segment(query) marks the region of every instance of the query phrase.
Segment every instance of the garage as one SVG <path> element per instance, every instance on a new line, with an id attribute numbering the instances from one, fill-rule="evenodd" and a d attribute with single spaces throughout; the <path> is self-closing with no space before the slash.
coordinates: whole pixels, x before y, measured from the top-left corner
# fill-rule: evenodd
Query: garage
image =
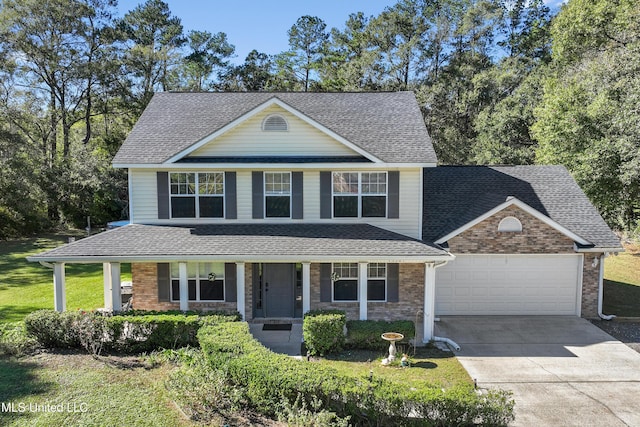
<path id="1" fill-rule="evenodd" d="M 436 271 L 436 292 L 435 309 L 436 315 L 579 315 L 579 300 L 582 271 L 582 255 L 457 255 L 456 259 Z"/>

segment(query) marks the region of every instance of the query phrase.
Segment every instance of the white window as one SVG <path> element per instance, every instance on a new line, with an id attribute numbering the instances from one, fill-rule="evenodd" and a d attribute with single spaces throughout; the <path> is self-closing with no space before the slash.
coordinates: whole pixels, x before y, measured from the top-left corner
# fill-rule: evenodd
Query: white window
<path id="1" fill-rule="evenodd" d="M 178 173 L 170 173 L 171 218 L 224 218 L 224 172 L 209 172 L 203 173 L 187 172 L 189 173 L 180 172 Z"/>
<path id="2" fill-rule="evenodd" d="M 522 232 L 522 225 L 520 221 L 516 218 L 512 216 L 510 216 L 502 219 L 499 224 L 498 229 L 499 232 Z"/>
<path id="3" fill-rule="evenodd" d="M 197 302 L 214 301 L 224 301 L 224 263 L 187 263 L 188 295 L 188 300 Z M 170 268 L 171 272 L 171 301 L 180 301 L 179 288 L 180 280 L 178 263 L 172 263 Z"/>
<path id="4" fill-rule="evenodd" d="M 386 301 L 387 267 L 385 263 L 370 263 L 368 266 L 367 291 L 367 299 L 370 301 Z"/>
<path id="5" fill-rule="evenodd" d="M 386 217 L 387 213 L 387 172 L 332 172 L 333 218 L 364 217 Z"/>
<path id="6" fill-rule="evenodd" d="M 332 267 L 333 295 L 333 301 L 358 301 L 358 263 L 334 263 Z"/>
<path id="7" fill-rule="evenodd" d="M 291 214 L 291 172 L 265 172 L 264 175 L 265 218 L 290 218 Z"/>

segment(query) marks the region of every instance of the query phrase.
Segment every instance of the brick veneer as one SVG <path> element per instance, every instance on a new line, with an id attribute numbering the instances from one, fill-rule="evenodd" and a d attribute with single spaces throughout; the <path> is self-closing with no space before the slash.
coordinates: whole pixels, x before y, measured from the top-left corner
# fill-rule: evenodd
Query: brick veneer
<path id="1" fill-rule="evenodd" d="M 593 266 L 594 257 L 599 258 L 603 253 L 589 253 L 584 255 L 582 294 L 581 303 L 582 317 L 594 318 L 598 316 L 597 304 L 598 298 L 599 276 L 600 265 Z"/>
<path id="2" fill-rule="evenodd" d="M 516 206 L 510 206 L 479 223 L 448 241 L 450 251 L 455 254 L 459 253 L 480 254 L 513 254 L 575 253 L 573 240 L 531 215 Z M 509 216 L 517 217 L 522 224 L 522 232 L 498 232 L 498 226 L 501 220 Z"/>
<path id="3" fill-rule="evenodd" d="M 450 252 L 454 254 L 575 254 L 573 240 L 516 206 L 510 206 L 474 226 L 448 241 Z M 599 266 L 592 267 L 593 257 L 601 254 L 585 254 L 585 261 L 583 265 L 582 298 L 581 313 L 583 317 L 597 317 L 597 305 Z M 498 226 L 501 220 L 509 216 L 517 217 L 522 225 L 522 232 L 518 233 L 508 232 L 498 232 Z"/>
<path id="4" fill-rule="evenodd" d="M 169 310 L 179 310 L 180 306 L 178 302 L 159 302 L 157 292 L 157 264 L 153 263 L 132 263 L 133 304 L 134 309 L 147 310 L 156 310 L 160 311 Z M 189 309 L 205 311 L 217 310 L 233 312 L 237 310 L 237 306 L 235 302 L 189 302 Z"/>

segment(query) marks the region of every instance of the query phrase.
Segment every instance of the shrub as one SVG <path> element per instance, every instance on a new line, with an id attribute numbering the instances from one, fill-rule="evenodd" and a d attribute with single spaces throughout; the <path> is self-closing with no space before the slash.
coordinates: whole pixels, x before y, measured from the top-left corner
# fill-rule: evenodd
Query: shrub
<path id="1" fill-rule="evenodd" d="M 380 350 L 386 350 L 389 346 L 389 342 L 382 339 L 381 335 L 386 332 L 395 332 L 403 334 L 405 338 L 400 342 L 407 343 L 415 337 L 415 329 L 413 321 L 369 321 L 351 320 L 347 322 L 347 328 L 346 347 L 357 349 Z"/>
<path id="2" fill-rule="evenodd" d="M 303 336 L 306 347 L 309 353 L 313 355 L 323 355 L 328 353 L 341 351 L 344 345 L 345 338 L 344 333 L 346 318 L 345 312 L 341 311 L 311 311 L 305 314 L 303 324 Z"/>
<path id="3" fill-rule="evenodd" d="M 225 373 L 219 370 L 210 369 L 200 351 L 189 356 L 189 360 L 181 365 L 171 373 L 167 386 L 174 398 L 179 404 L 184 413 L 192 420 L 213 425 L 222 425 L 224 420 L 244 405 L 242 389 L 230 384 Z"/>
<path id="4" fill-rule="evenodd" d="M 27 334 L 25 326 L 23 322 L 14 322 L 10 323 L 0 323 L 0 356 L 4 355 L 15 356 L 22 356 L 31 353 L 37 349 L 38 345 L 38 341 L 34 338 Z"/>
<path id="5" fill-rule="evenodd" d="M 66 312 L 60 313 L 55 310 L 38 310 L 27 315 L 24 320 L 27 333 L 36 338 L 41 345 L 47 348 L 76 348 L 80 346 L 79 340 L 73 325 L 83 314 L 80 312 Z"/>
<path id="6" fill-rule="evenodd" d="M 84 348 L 92 354 L 99 354 L 103 349 L 131 353 L 147 352 L 162 348 L 177 348 L 187 346 L 198 346 L 197 331 L 204 324 L 208 325 L 239 320 L 239 315 L 215 312 L 184 314 L 158 314 L 138 311 L 131 314 L 104 314 L 97 312 L 65 312 L 61 313 L 51 310 L 40 310 L 27 316 L 25 322 L 28 333 L 35 337 L 40 344 L 48 348 Z"/>
<path id="7" fill-rule="evenodd" d="M 505 425 L 513 419 L 513 403 L 508 392 L 496 391 L 482 396 L 477 395 L 471 386 L 462 386 L 446 390 L 438 388 L 411 389 L 403 385 L 380 378 L 367 377 L 359 378 L 342 374 L 327 366 L 296 360 L 286 356 L 275 354 L 265 348 L 252 337 L 245 322 L 235 322 L 200 328 L 198 336 L 202 350 L 214 370 L 225 372 L 229 381 L 241 389 L 250 405 L 262 413 L 273 416 L 279 414 L 294 423 L 307 418 L 311 408 L 325 420 L 339 422 L 348 416 L 354 425 Z"/>

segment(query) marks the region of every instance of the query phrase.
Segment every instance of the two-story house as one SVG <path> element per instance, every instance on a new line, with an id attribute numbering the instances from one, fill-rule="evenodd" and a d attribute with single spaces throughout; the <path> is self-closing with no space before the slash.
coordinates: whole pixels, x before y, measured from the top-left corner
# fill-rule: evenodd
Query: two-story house
<path id="1" fill-rule="evenodd" d="M 387 93 L 156 93 L 114 159 L 114 167 L 128 169 L 131 224 L 29 258 L 54 264 L 55 309 L 65 310 L 65 263 L 103 263 L 105 307 L 120 308 L 120 263 L 132 263 L 133 305 L 138 309 L 168 309 L 237 310 L 248 321 L 273 318 L 299 318 L 310 309 L 344 309 L 350 319 L 422 319 L 416 326 L 424 342 L 432 339 L 434 316 L 441 314 L 559 314 L 594 316 L 600 313 L 603 254 L 621 250 L 618 240 L 563 167 L 440 167 L 413 92 Z"/>

